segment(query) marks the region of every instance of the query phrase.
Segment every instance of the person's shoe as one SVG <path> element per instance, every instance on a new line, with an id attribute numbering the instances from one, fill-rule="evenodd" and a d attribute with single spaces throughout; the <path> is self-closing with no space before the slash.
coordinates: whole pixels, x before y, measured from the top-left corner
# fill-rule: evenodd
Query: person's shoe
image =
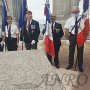
<path id="1" fill-rule="evenodd" d="M 83 72 L 83 68 L 79 68 L 79 71 L 82 72 Z"/>
<path id="2" fill-rule="evenodd" d="M 59 64 L 55 64 L 55 66 L 58 70 L 60 67 L 60 65 Z"/>
<path id="3" fill-rule="evenodd" d="M 49 63 L 50 62 L 52 66 L 53 64 L 51 60 L 50 59 Z"/>
<path id="4" fill-rule="evenodd" d="M 58 69 L 61 67 L 58 65 L 55 67 Z"/>
<path id="5" fill-rule="evenodd" d="M 72 66 L 67 66 L 66 69 L 67 70 L 72 68 Z"/>

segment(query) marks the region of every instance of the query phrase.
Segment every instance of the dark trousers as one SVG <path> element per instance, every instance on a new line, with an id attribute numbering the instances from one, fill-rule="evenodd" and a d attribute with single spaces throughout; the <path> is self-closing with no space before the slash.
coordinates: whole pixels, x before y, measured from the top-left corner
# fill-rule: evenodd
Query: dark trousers
<path id="1" fill-rule="evenodd" d="M 77 44 L 77 53 L 78 63 L 78 67 L 81 68 L 82 68 L 83 62 L 83 55 L 84 45 L 80 47 L 78 47 L 77 42 L 77 37 L 74 35 L 70 35 L 69 40 L 70 43 L 69 48 L 69 66 L 71 66 L 72 67 L 74 62 L 74 58 L 75 48 Z"/>
<path id="2" fill-rule="evenodd" d="M 58 66 L 59 65 L 58 54 L 59 50 L 55 50 L 55 55 L 54 60 L 55 66 Z M 51 64 L 52 64 L 52 56 L 47 53 L 47 57 Z"/>
<path id="3" fill-rule="evenodd" d="M 17 39 L 15 38 L 6 38 L 6 43 L 8 51 L 16 51 L 17 49 Z"/>
<path id="4" fill-rule="evenodd" d="M 37 43 L 36 43 L 33 45 L 30 44 L 32 43 L 25 43 L 26 50 L 37 49 Z"/>
<path id="5" fill-rule="evenodd" d="M 1 44 L 0 45 L 0 52 L 3 51 L 3 46 L 2 48 Z M 0 38 L 0 42 L 1 43 L 2 39 L 3 38 Z"/>

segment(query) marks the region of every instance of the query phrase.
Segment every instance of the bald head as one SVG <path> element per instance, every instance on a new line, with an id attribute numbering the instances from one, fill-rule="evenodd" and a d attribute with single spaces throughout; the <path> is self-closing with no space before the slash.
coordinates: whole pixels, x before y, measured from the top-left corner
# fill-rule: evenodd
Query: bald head
<path id="1" fill-rule="evenodd" d="M 55 22 L 56 18 L 56 14 L 54 13 L 52 13 L 51 16 L 51 22 Z"/>
<path id="2" fill-rule="evenodd" d="M 56 14 L 55 13 L 51 13 L 51 16 L 56 16 Z"/>
<path id="3" fill-rule="evenodd" d="M 79 7 L 78 6 L 74 6 L 72 9 L 72 13 L 75 14 L 79 14 L 80 10 L 79 12 Z"/>

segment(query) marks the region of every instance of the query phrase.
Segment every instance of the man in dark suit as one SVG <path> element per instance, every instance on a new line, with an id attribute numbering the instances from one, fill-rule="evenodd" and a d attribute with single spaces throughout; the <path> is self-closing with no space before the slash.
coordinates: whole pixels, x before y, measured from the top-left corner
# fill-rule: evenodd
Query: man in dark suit
<path id="1" fill-rule="evenodd" d="M 54 45 L 55 50 L 55 54 L 54 61 L 56 68 L 59 68 L 59 65 L 58 54 L 61 44 L 61 39 L 64 34 L 63 32 L 62 25 L 56 22 L 56 16 L 53 12 L 53 14 L 51 14 L 51 25 L 53 37 Z M 48 53 L 47 56 L 50 62 L 52 63 L 52 55 L 51 57 Z"/>
<path id="2" fill-rule="evenodd" d="M 27 50 L 33 49 L 37 49 L 37 45 L 38 39 L 40 32 L 39 23 L 36 21 L 32 19 L 32 12 L 31 11 L 27 11 L 26 16 L 26 20 L 24 26 L 22 31 L 21 29 L 21 35 L 20 39 L 23 41 L 25 42 L 25 46 Z M 25 40 L 23 40 L 23 39 L 24 39 Z"/>

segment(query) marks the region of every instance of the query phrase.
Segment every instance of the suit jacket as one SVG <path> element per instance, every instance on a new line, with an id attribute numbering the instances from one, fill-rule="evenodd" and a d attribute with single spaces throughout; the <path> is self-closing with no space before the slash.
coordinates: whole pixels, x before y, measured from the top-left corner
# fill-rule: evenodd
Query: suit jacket
<path id="1" fill-rule="evenodd" d="M 21 36 L 20 38 L 22 41 L 24 36 L 24 42 L 28 44 L 29 42 L 30 44 L 32 40 L 36 40 L 34 41 L 38 42 L 38 38 L 40 33 L 39 22 L 38 22 L 34 20 L 32 20 L 30 25 L 27 30 L 27 22 L 26 20 L 23 28 L 23 30 L 21 30 Z"/>
<path id="2" fill-rule="evenodd" d="M 56 22 L 55 21 L 55 25 L 53 30 L 52 31 L 53 35 L 54 45 L 56 50 L 60 50 L 59 49 L 61 45 L 61 39 L 64 34 L 62 27 L 62 25 Z"/>

